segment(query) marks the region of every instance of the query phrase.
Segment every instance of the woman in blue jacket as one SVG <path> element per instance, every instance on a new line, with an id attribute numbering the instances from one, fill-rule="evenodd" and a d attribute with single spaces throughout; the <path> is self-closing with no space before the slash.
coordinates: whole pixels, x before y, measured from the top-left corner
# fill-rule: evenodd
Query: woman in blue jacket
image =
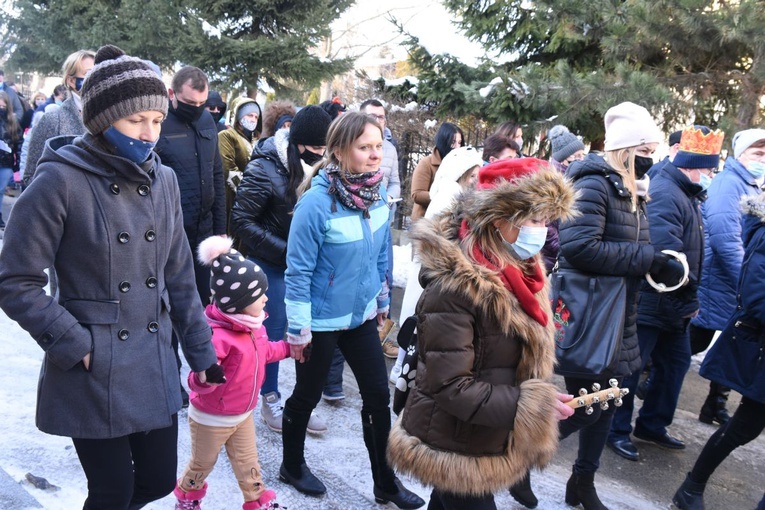
<path id="1" fill-rule="evenodd" d="M 309 189 L 300 198 L 295 208 L 287 246 L 286 296 L 285 300 L 288 320 L 287 339 L 296 362 L 296 384 L 292 395 L 286 402 L 283 414 L 283 462 L 280 468 L 280 478 L 303 493 L 317 496 L 326 493 L 326 487 L 307 467 L 304 456 L 305 435 L 311 413 L 319 401 L 336 345 L 340 349 L 356 377 L 363 403 L 361 412 L 364 438 L 371 462 L 375 500 L 380 503 L 391 501 L 403 509 L 414 509 L 425 505 L 423 500 L 405 488 L 396 477 L 385 456 L 390 428 L 389 392 L 386 367 L 377 330 L 389 311 L 389 291 L 386 279 L 389 211 L 379 169 L 382 158 L 382 130 L 376 121 L 361 113 L 346 113 L 335 120 L 329 129 L 324 160 L 317 167 Z"/>
<path id="2" fill-rule="evenodd" d="M 718 429 L 710 438 L 684 482 L 674 495 L 673 502 L 681 510 L 704 510 L 703 493 L 708 479 L 733 450 L 757 438 L 765 428 L 765 288 L 762 284 L 765 280 L 765 197 L 761 195 L 754 197 L 744 197 L 741 202 L 744 215 L 742 226 L 745 249 L 738 286 L 736 311 L 730 319 L 716 342 L 707 354 L 699 373 L 714 382 L 733 389 L 742 395 L 741 403 L 729 421 Z M 765 153 L 757 160 L 759 165 L 765 166 Z M 765 509 L 765 496 L 758 506 L 758 510 Z"/>

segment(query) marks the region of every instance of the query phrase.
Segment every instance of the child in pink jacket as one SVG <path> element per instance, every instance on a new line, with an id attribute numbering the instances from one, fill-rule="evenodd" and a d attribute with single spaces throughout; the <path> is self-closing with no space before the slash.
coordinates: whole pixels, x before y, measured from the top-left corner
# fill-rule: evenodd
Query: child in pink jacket
<path id="1" fill-rule="evenodd" d="M 177 498 L 176 510 L 198 509 L 207 489 L 206 479 L 215 466 L 220 448 L 224 445 L 244 498 L 243 510 L 267 510 L 279 508 L 274 491 L 264 489 L 257 452 L 254 422 L 251 415 L 265 377 L 265 364 L 289 358 L 289 346 L 285 341 L 269 342 L 263 322 L 266 317 L 264 310 L 268 285 L 267 277 L 259 267 L 232 248 L 232 239 L 214 235 L 200 244 L 198 256 L 202 263 L 211 266 L 211 286 L 213 301 L 205 310 L 206 317 L 213 330 L 213 342 L 219 363 L 223 368 L 226 382 L 218 385 L 205 384 L 194 372 L 189 375 L 189 386 L 192 390 L 188 415 L 192 446 L 192 456 L 174 491 Z"/>

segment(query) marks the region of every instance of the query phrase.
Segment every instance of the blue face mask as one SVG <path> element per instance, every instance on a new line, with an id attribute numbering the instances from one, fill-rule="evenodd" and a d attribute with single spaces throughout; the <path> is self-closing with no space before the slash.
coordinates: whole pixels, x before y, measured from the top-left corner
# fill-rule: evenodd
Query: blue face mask
<path id="1" fill-rule="evenodd" d="M 547 227 L 539 227 L 521 226 L 517 239 L 514 243 L 510 243 L 503 239 L 505 244 L 511 252 L 515 254 L 519 259 L 524 260 L 532 258 L 541 250 L 545 243 L 547 235 Z"/>
<path id="2" fill-rule="evenodd" d="M 129 137 L 111 126 L 103 134 L 107 141 L 115 146 L 118 155 L 139 164 L 144 163 L 149 157 L 157 142 L 147 142 Z"/>
<path id="3" fill-rule="evenodd" d="M 757 180 L 762 180 L 765 175 L 765 163 L 758 161 L 751 161 L 747 169 L 750 174 Z"/>
<path id="4" fill-rule="evenodd" d="M 712 178 L 707 175 L 703 173 L 700 174 L 700 179 L 698 183 L 701 187 L 703 190 L 707 190 L 712 182 Z"/>
<path id="5" fill-rule="evenodd" d="M 75 90 L 79 92 L 81 89 L 84 82 L 85 77 L 76 77 L 75 80 Z"/>

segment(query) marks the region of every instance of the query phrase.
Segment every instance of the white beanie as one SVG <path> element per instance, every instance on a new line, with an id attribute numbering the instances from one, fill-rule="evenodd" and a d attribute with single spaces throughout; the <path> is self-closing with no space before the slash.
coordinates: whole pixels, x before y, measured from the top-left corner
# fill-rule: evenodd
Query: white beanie
<path id="1" fill-rule="evenodd" d="M 659 143 L 663 141 L 664 136 L 649 113 L 645 108 L 630 102 L 624 102 L 609 109 L 605 116 L 605 139 L 604 150 L 609 151 L 638 146 L 649 143 Z"/>
<path id="2" fill-rule="evenodd" d="M 732 145 L 735 159 L 738 159 L 743 152 L 756 142 L 765 139 L 765 129 L 755 128 L 737 132 L 732 139 Z"/>

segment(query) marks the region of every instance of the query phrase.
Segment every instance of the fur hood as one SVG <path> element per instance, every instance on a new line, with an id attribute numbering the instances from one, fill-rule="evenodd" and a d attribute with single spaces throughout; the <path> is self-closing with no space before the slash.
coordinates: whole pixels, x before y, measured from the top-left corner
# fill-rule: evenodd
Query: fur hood
<path id="1" fill-rule="evenodd" d="M 740 202 L 740 207 L 743 214 L 751 216 L 757 219 L 761 223 L 765 223 L 765 194 L 760 194 L 756 195 L 745 195 Z"/>
<path id="2" fill-rule="evenodd" d="M 557 172 L 545 169 L 511 182 L 502 182 L 492 189 L 471 191 L 463 195 L 454 207 L 436 219 L 420 219 L 414 228 L 412 236 L 422 263 L 420 278 L 425 285 L 438 285 L 446 293 L 463 299 L 477 311 L 477 316 L 500 325 L 505 337 L 500 341 L 517 342 L 522 353 L 515 369 L 516 385 L 520 387 L 514 422 L 507 427 L 507 443 L 502 455 L 468 454 L 432 446 L 421 439 L 421 430 L 403 428 L 408 408 L 394 425 L 390 436 L 388 453 L 391 464 L 399 470 L 413 475 L 425 484 L 453 493 L 478 495 L 506 488 L 520 480 L 530 468 L 543 468 L 553 458 L 558 442 L 558 423 L 553 414 L 557 389 L 550 381 L 555 363 L 554 327 L 552 320 L 544 327 L 524 312 L 518 300 L 504 285 L 497 274 L 473 261 L 466 255 L 457 237 L 462 219 L 467 220 L 473 230 L 494 234 L 493 221 L 499 218 L 527 218 L 541 216 L 551 219 L 572 216 L 575 194 L 569 183 Z M 550 316 L 549 284 L 535 295 L 542 309 Z M 435 428 L 444 427 L 440 421 L 429 426 Z M 530 263 L 541 264 L 538 256 Z"/>

